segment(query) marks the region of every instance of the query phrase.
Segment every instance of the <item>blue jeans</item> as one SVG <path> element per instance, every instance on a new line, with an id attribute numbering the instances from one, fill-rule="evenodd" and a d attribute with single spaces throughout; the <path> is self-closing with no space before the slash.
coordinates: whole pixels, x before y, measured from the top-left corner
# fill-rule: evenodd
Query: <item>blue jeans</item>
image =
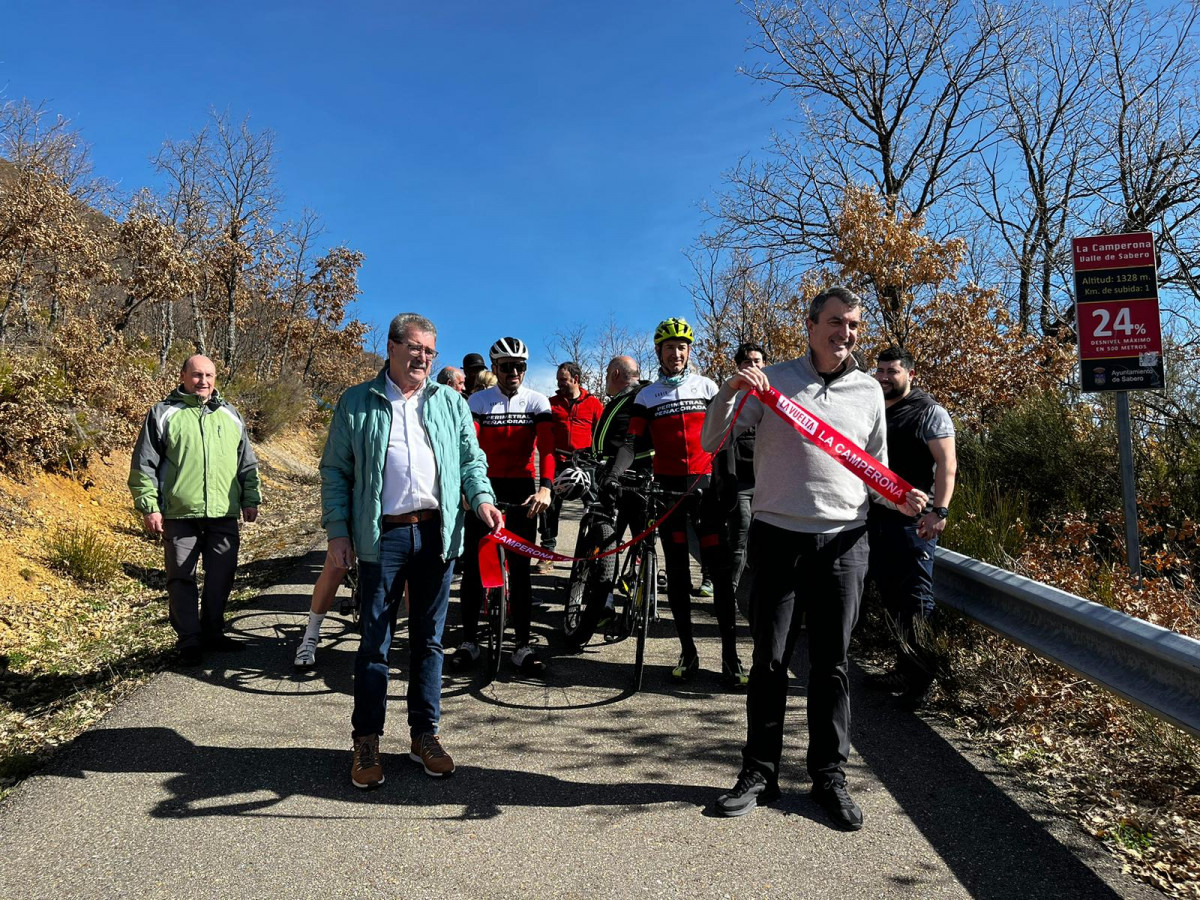
<path id="1" fill-rule="evenodd" d="M 443 660 L 442 639 L 455 561 L 442 559 L 441 523 L 436 519 L 414 525 L 384 525 L 378 563 L 359 561 L 360 588 L 362 593 L 361 638 L 355 661 L 353 736 L 382 734 L 385 720 L 389 670 L 388 657 L 393 635 L 393 623 L 397 604 L 402 603 L 405 583 L 409 586 L 409 626 L 410 652 L 408 700 L 408 720 L 412 737 L 438 731 Z"/>
<path id="2" fill-rule="evenodd" d="M 915 623 L 928 620 L 934 611 L 933 570 L 938 539 L 918 537 L 917 520 L 882 511 L 874 512 L 869 520 L 870 548 L 870 573 L 876 584 L 897 636 L 899 668 L 915 687 L 924 687 L 932 682 L 935 664 L 928 649 L 922 645 L 922 629 Z"/>

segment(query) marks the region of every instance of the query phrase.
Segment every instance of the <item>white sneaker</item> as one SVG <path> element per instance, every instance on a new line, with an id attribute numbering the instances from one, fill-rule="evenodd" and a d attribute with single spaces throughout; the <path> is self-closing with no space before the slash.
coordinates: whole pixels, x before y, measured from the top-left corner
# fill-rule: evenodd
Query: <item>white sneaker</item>
<path id="1" fill-rule="evenodd" d="M 460 670 L 464 670 L 472 667 L 480 659 L 481 651 L 476 643 L 469 641 L 464 641 L 452 656 L 450 661 L 453 669 Z"/>
<path id="2" fill-rule="evenodd" d="M 515 650 L 512 656 L 512 662 L 517 669 L 526 675 L 542 675 L 546 669 L 545 662 L 538 657 L 530 645 L 524 645 Z"/>
<path id="3" fill-rule="evenodd" d="M 297 650 L 294 662 L 294 667 L 298 669 L 310 669 L 315 667 L 315 654 L 318 642 L 316 638 L 306 637 L 301 642 Z"/>

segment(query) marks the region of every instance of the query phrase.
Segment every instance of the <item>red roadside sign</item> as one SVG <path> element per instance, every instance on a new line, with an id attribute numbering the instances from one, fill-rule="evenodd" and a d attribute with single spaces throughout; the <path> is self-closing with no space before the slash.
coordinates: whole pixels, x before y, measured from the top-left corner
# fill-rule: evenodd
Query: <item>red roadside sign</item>
<path id="1" fill-rule="evenodd" d="M 1164 375 L 1155 250 L 1152 232 L 1074 238 L 1072 244 L 1075 276 L 1076 321 L 1078 330 L 1082 390 L 1087 391 L 1119 391 L 1139 389 L 1161 389 L 1164 385 Z"/>

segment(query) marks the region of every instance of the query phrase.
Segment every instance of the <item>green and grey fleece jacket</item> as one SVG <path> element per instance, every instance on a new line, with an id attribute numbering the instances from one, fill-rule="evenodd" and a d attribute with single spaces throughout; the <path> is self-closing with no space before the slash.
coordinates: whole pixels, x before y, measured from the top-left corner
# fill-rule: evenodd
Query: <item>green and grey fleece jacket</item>
<path id="1" fill-rule="evenodd" d="M 137 511 L 144 515 L 160 511 L 165 519 L 223 518 L 239 516 L 241 509 L 260 506 L 261 500 L 258 464 L 241 415 L 215 391 L 207 403 L 179 387 L 149 411 L 134 449 L 128 482 Z"/>
<path id="2" fill-rule="evenodd" d="M 836 533 L 865 523 L 872 498 L 867 485 L 753 397 L 747 401 L 738 420 L 737 430 L 757 426 L 754 465 L 756 486 L 752 509 L 753 517 L 785 530 L 807 533 Z M 847 369 L 827 383 L 812 364 L 811 354 L 763 369 L 771 385 L 856 443 L 882 463 L 887 464 L 885 402 L 879 384 L 850 361 Z M 704 450 L 714 451 L 731 422 L 741 395 L 724 385 L 710 402 L 700 439 Z M 881 499 L 885 506 L 896 509 L 895 505 Z"/>

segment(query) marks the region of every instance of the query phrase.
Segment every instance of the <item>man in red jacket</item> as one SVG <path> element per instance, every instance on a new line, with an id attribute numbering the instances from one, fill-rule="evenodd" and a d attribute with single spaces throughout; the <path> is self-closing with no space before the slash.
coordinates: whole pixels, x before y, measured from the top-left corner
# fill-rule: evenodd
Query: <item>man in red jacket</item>
<path id="1" fill-rule="evenodd" d="M 569 460 L 573 451 L 590 448 L 594 430 L 603 412 L 603 403 L 581 386 L 581 369 L 575 361 L 568 361 L 560 364 L 557 371 L 558 392 L 549 399 L 553 418 L 554 444 L 559 469 Z M 546 549 L 555 549 L 557 541 L 558 522 L 563 500 L 554 494 L 550 505 L 543 515 L 541 526 L 542 544 Z M 546 560 L 537 567 L 540 574 L 552 570 L 553 564 Z"/>

